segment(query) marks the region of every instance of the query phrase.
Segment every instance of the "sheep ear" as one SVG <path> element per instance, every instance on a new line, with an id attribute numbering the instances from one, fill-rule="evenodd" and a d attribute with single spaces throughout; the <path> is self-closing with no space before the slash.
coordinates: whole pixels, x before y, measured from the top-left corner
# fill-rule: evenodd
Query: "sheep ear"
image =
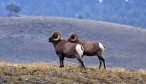
<path id="1" fill-rule="evenodd" d="M 61 38 L 61 34 L 58 32 L 53 32 L 52 36 L 53 35 L 54 36 L 54 40 L 57 41 Z"/>
<path id="2" fill-rule="evenodd" d="M 74 42 L 78 40 L 78 37 L 76 33 L 71 33 L 70 35 L 70 39 L 73 43 Z"/>

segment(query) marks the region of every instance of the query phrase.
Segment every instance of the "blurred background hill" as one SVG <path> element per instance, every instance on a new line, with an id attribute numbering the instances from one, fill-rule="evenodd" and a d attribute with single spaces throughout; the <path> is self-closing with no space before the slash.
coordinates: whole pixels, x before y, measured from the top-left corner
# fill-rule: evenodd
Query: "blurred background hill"
<path id="1" fill-rule="evenodd" d="M 21 9 L 20 13 L 19 14 L 23 16 L 55 16 L 68 17 L 75 18 L 90 19 L 104 21 L 112 22 L 117 23 L 124 24 L 146 28 L 146 0 L 67 0 L 69 1 L 63 0 L 0 0 L 0 16 L 6 16 L 8 15 L 8 11 L 6 10 L 6 6 L 10 4 L 14 4 L 18 5 Z"/>
<path id="2" fill-rule="evenodd" d="M 103 43 L 106 48 L 105 51 L 104 56 L 106 60 L 108 68 L 109 67 L 120 67 L 131 68 L 142 69 L 146 69 L 146 55 L 146 51 L 145 53 L 146 47 L 146 30 L 144 29 L 139 28 L 130 26 L 111 23 L 98 21 L 90 20 L 84 20 L 67 18 L 55 17 L 36 17 L 32 17 L 28 16 L 30 17 L 1 17 L 0 20 L 0 59 L 1 61 L 5 61 L 13 63 L 39 63 L 43 62 L 52 63 L 57 63 L 58 57 L 55 52 L 52 43 L 48 43 L 48 38 L 54 31 L 58 31 L 62 33 L 62 38 L 68 38 L 71 32 L 76 32 L 79 36 L 80 39 L 84 39 L 88 40 L 97 41 Z M 99 61 L 97 57 L 96 56 L 94 57 L 84 57 L 84 61 L 86 65 L 93 65 L 97 66 L 99 65 Z M 65 59 L 65 62 L 72 62 L 77 63 L 79 62 L 75 59 Z"/>

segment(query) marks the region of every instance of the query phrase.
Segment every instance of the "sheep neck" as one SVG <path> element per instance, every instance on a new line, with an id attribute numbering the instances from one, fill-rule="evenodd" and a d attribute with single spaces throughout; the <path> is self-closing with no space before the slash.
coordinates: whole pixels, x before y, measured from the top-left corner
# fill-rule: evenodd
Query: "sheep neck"
<path id="1" fill-rule="evenodd" d="M 58 44 L 60 40 L 56 41 L 53 42 L 54 45 Z"/>

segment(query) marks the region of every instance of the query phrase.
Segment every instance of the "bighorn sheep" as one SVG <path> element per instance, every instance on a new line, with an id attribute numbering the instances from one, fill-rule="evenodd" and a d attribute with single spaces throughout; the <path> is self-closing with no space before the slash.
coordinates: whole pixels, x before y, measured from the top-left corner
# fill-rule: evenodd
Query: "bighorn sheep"
<path id="1" fill-rule="evenodd" d="M 102 63 L 102 61 L 104 65 L 104 69 L 106 69 L 105 60 L 103 57 L 104 47 L 101 43 L 88 41 L 79 40 L 78 37 L 79 36 L 75 33 L 71 33 L 71 34 L 68 40 L 67 39 L 68 42 L 77 43 L 81 44 L 84 48 L 84 52 L 83 55 L 92 56 L 96 55 L 98 58 L 100 62 L 99 69 L 101 68 Z"/>
<path id="2" fill-rule="evenodd" d="M 48 42 L 49 42 L 53 43 L 56 53 L 59 57 L 60 61 L 60 68 L 64 67 L 64 62 L 63 62 L 65 57 L 70 58 L 76 58 L 79 62 L 81 64 L 81 68 L 85 68 L 84 64 L 82 60 L 83 53 L 84 51 L 84 47 L 83 49 L 82 45 L 75 43 L 67 42 L 66 40 L 62 39 L 61 38 L 61 34 L 58 32 L 53 32 L 51 36 L 50 38 L 49 36 Z"/>

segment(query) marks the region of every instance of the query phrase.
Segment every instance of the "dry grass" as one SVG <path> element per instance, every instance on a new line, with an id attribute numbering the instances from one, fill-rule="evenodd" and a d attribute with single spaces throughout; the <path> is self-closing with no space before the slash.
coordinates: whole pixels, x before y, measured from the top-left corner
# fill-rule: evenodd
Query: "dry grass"
<path id="1" fill-rule="evenodd" d="M 59 66 L 54 64 L 13 64 L 2 62 L 0 62 L 0 84 L 2 83 L 5 84 L 20 84 L 24 83 L 31 84 L 57 84 L 55 83 L 62 84 L 71 84 L 69 83 L 78 84 L 78 83 L 85 84 L 83 83 L 92 84 L 96 84 L 100 83 L 107 84 L 144 84 L 146 81 L 146 71 L 144 70 L 137 70 L 118 68 L 114 68 L 105 70 L 103 69 L 99 70 L 97 67 L 91 66 L 87 67 L 87 70 L 81 69 L 77 66 L 73 64 L 66 64 L 64 68 L 59 68 Z"/>

